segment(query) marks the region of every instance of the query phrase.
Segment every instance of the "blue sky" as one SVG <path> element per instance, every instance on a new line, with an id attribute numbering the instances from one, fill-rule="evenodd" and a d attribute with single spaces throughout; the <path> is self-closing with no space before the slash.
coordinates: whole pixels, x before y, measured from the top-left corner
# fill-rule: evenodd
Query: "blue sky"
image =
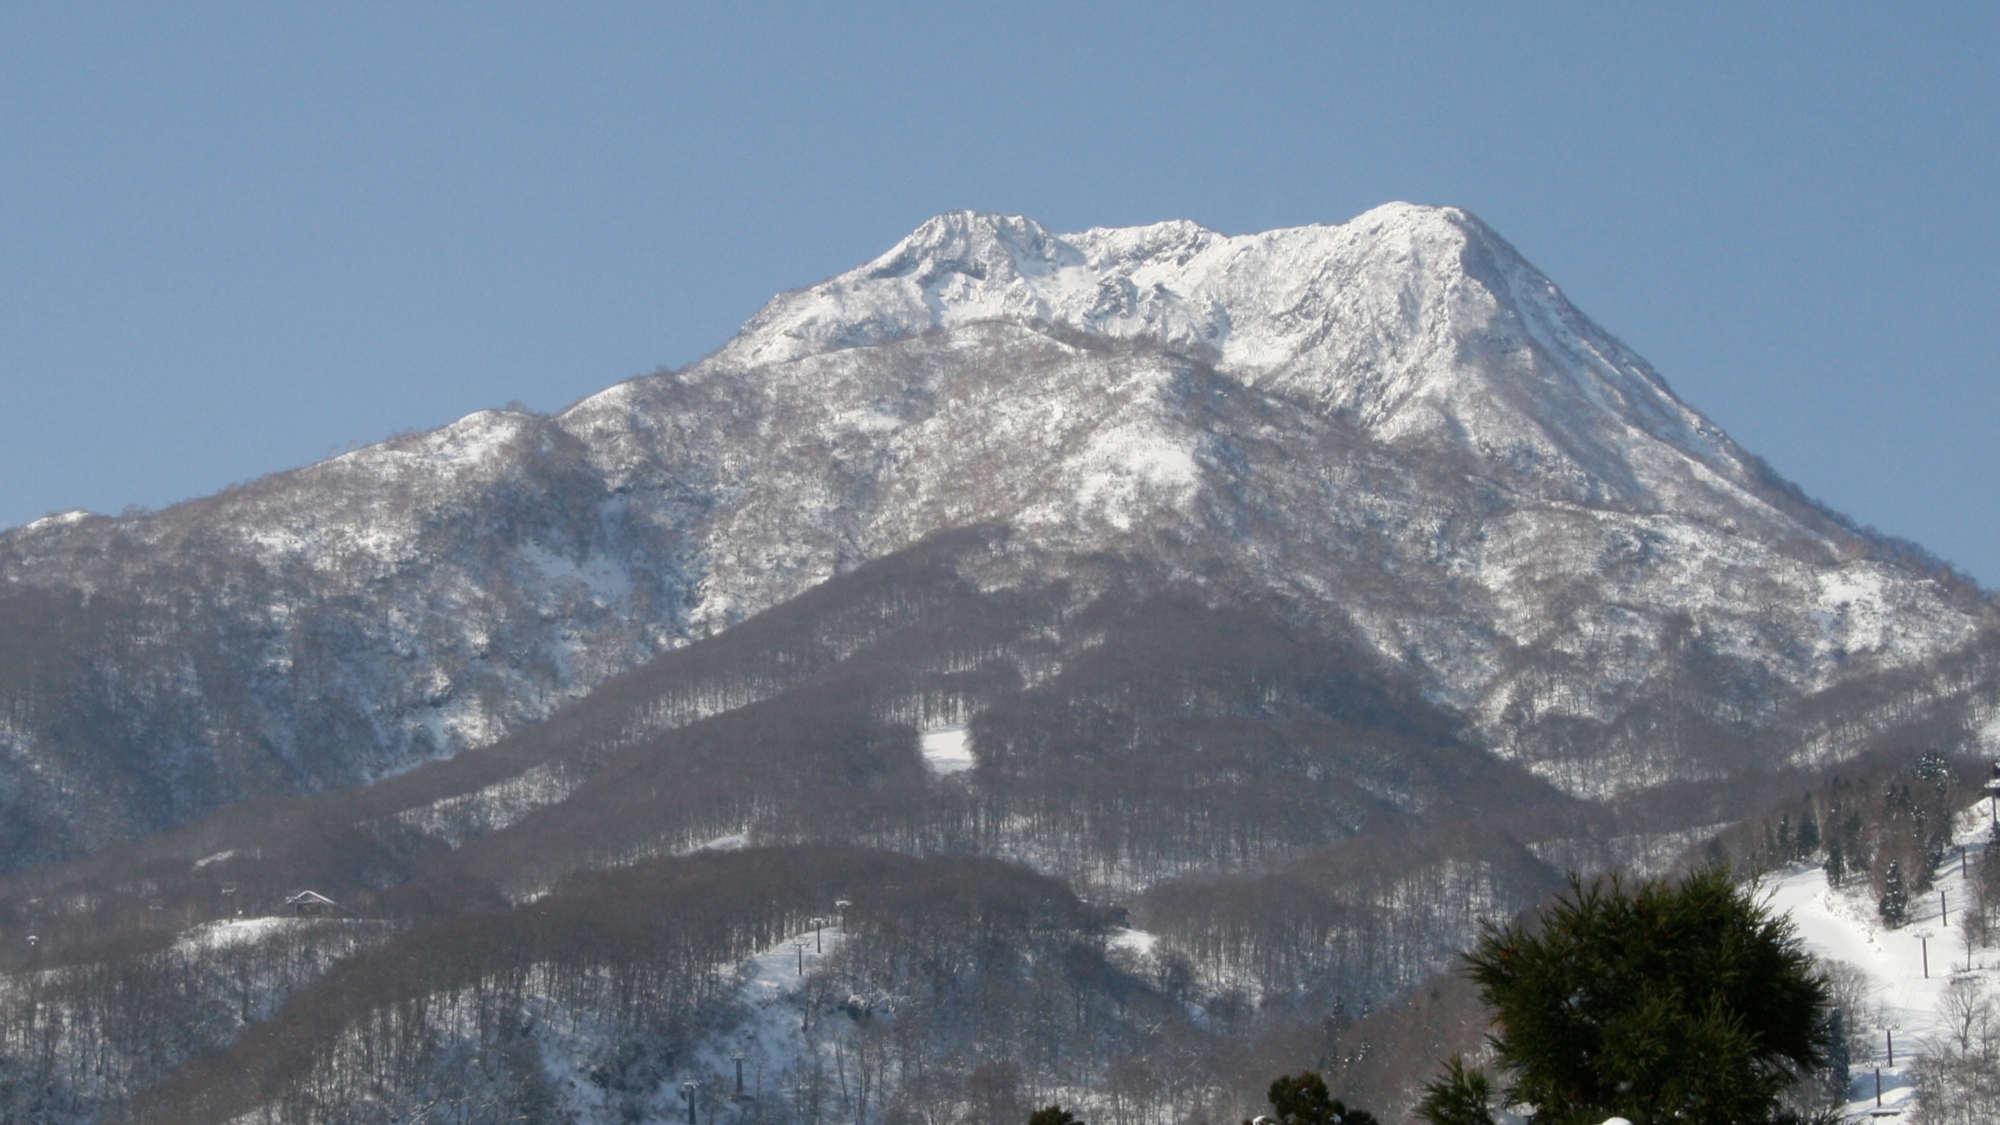
<path id="1" fill-rule="evenodd" d="M 1058 230 L 1186 217 L 1231 233 L 1345 219 L 1389 199 L 1456 204 L 1477 212 L 1559 282 L 1584 310 L 1655 363 L 1681 395 L 1817 497 L 2000 586 L 2000 274 L 2000 66 L 2000 5 L 1500 5 L 932 4 L 898 5 L 11 4 L 0 8 L 0 526 L 75 507 L 157 506 L 509 400 L 554 410 L 607 384 L 711 351 L 771 295 L 872 258 L 932 213 L 966 207 L 1032 215 Z"/>

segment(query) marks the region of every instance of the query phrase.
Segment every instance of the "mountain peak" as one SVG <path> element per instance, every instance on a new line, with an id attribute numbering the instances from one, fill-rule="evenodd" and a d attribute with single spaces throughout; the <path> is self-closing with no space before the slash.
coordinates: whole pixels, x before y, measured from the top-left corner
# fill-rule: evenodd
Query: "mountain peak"
<path id="1" fill-rule="evenodd" d="M 1029 218 L 960 211 L 934 217 L 876 260 L 830 280 L 774 298 L 710 363 L 738 370 L 780 364 L 848 348 L 874 346 L 984 320 L 1150 344 L 1207 361 L 1227 377 L 1322 413 L 1348 418 L 1384 441 L 1442 443 L 1566 499 L 1640 498 L 1660 484 L 1630 462 L 1636 446 L 1660 440 L 1740 484 L 1751 479 L 1744 460 L 1718 429 L 1676 399 L 1650 367 L 1568 304 L 1557 287 L 1479 219 L 1461 208 L 1393 202 L 1344 222 L 1229 237 L 1186 220 L 1058 235 Z"/>
<path id="2" fill-rule="evenodd" d="M 914 278 L 919 286 L 934 284 L 942 275 L 956 273 L 978 280 L 1015 278 L 1042 274 L 1054 269 L 1084 264 L 1080 253 L 1031 218 L 967 211 L 948 212 L 926 221 L 889 252 L 858 270 L 871 280 Z"/>
<path id="3" fill-rule="evenodd" d="M 958 210 L 930 218 L 879 258 L 819 284 L 779 295 L 716 358 L 733 366 L 782 362 L 849 347 L 878 345 L 933 329 L 981 320 L 1013 320 L 1030 326 L 1053 323 L 1094 336 L 1151 339 L 1171 348 L 1219 352 L 1224 365 L 1249 374 L 1289 365 L 1340 332 L 1339 313 L 1367 305 L 1372 292 L 1408 309 L 1411 295 L 1430 302 L 1454 285 L 1476 256 L 1483 284 L 1498 289 L 1501 273 L 1527 273 L 1551 292 L 1552 287 L 1473 215 L 1460 209 L 1395 202 L 1376 207 L 1345 224 L 1306 226 L 1232 237 L 1184 219 L 1058 235 L 1031 218 Z"/>
<path id="4" fill-rule="evenodd" d="M 0 730 L 0 817 L 21 792 L 69 818 L 74 794 L 102 792 L 89 746 L 58 737 L 74 705 L 116 718 L 106 761 L 161 763 L 110 818 L 61 820 L 67 849 L 170 809 L 206 807 L 269 787 L 343 785 L 491 740 L 659 653 L 733 626 L 869 562 L 962 529 L 1007 529 L 1007 550 L 966 562 L 965 582 L 985 590 L 1090 590 L 1129 563 L 1138 579 L 1285 604 L 1338 627 L 1506 750 L 1573 793 L 1703 775 L 1695 751 L 1656 761 L 1660 708 L 1705 691 L 1719 728 L 1751 735 L 1789 701 L 1870 669 L 1906 670 L 1965 643 L 1993 617 L 1973 596 L 1906 565 L 1784 490 L 1469 212 L 1397 203 L 1333 224 L 1230 236 L 1185 220 L 1057 234 L 1028 218 L 960 211 L 935 217 L 861 268 L 775 299 L 725 348 L 692 369 L 632 380 L 551 418 L 495 410 L 138 519 L 64 517 L 0 535 L 0 590 L 61 594 L 0 600 L 0 639 L 49 635 L 46 614 L 76 611 L 91 634 L 62 686 L 17 689 L 54 707 Z M 1035 649 L 1019 672 L 1028 683 L 1051 650 Z M 1793 762 L 1831 754 L 1809 740 Z"/>

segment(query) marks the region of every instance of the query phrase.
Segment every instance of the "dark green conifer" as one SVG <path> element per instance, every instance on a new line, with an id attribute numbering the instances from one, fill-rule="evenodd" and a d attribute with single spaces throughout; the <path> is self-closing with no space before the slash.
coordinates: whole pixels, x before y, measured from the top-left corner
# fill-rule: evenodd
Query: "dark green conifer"
<path id="1" fill-rule="evenodd" d="M 1435 1125 L 1496 1125 L 1491 1108 L 1493 1097 L 1490 1080 L 1482 1071 L 1466 1069 L 1461 1056 L 1454 1056 L 1447 1061 L 1446 1073 L 1426 1084 L 1415 1112 L 1419 1119 Z"/>
<path id="2" fill-rule="evenodd" d="M 1819 827 L 1810 809 L 1802 813 L 1797 836 L 1798 859 L 1809 860 L 1818 851 L 1821 841 Z"/>
<path id="3" fill-rule="evenodd" d="M 1835 1008 L 1827 1012 L 1825 1038 L 1827 1054 L 1825 1072 L 1827 1085 L 1835 1100 L 1845 1102 L 1851 1076 L 1851 1059 L 1845 1011 Z"/>
<path id="4" fill-rule="evenodd" d="M 1274 1111 L 1271 1119 L 1279 1125 L 1379 1125 L 1377 1119 L 1365 1110 L 1348 1108 L 1340 1099 L 1333 1098 L 1320 1075 L 1312 1071 L 1304 1071 L 1295 1076 L 1281 1076 L 1272 1082 L 1267 1095 Z"/>
<path id="5" fill-rule="evenodd" d="M 1878 907 L 1878 912 L 1884 923 L 1894 929 L 1907 923 L 1908 893 L 1900 864 L 1892 860 L 1885 876 L 1885 889 Z"/>
<path id="6" fill-rule="evenodd" d="M 1616 878 L 1587 884 L 1572 875 L 1570 893 L 1540 911 L 1536 925 L 1489 926 L 1466 961 L 1495 1022 L 1491 1045 L 1507 1084 L 1501 1094 L 1508 1104 L 1531 1103 L 1536 1125 L 1593 1125 L 1617 1114 L 1638 1122 L 1676 1122 L 1685 1125 L 1748 1125 L 1788 1120 L 1779 1097 L 1801 1077 L 1824 1064 L 1827 988 L 1786 919 L 1772 917 L 1720 867 L 1696 871 L 1678 883 L 1648 883 L 1631 893 Z M 1483 1125 L 1491 1098 L 1484 1074 L 1456 1064 L 1427 1088 L 1417 1115 L 1435 1125 Z"/>

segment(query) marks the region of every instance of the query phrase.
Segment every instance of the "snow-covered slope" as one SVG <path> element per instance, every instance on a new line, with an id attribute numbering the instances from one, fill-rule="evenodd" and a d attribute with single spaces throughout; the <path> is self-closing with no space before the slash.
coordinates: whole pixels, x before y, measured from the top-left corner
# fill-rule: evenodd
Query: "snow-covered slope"
<path id="1" fill-rule="evenodd" d="M 961 213 L 937 217 L 874 263 L 775 300 L 717 355 L 680 375 L 619 386 L 562 416 L 618 487 L 686 489 L 688 456 L 707 436 L 683 421 L 664 433 L 661 419 L 749 412 L 758 420 L 727 444 L 763 448 L 755 479 L 718 452 L 713 477 L 741 481 L 715 538 L 732 549 L 708 560 L 695 619 L 715 622 L 782 597 L 800 578 L 902 546 L 935 529 L 977 521 L 1013 525 L 1050 553 L 1112 550 L 1168 557 L 1193 574 L 1221 570 L 1352 622 L 1383 656 L 1409 665 L 1441 700 L 1469 709 L 1497 742 L 1579 793 L 1606 793 L 1687 774 L 1680 754 L 1620 753 L 1614 728 L 1656 695 L 1692 693 L 1722 726 L 1756 727 L 1789 698 L 1862 670 L 1909 665 L 1968 640 L 1987 612 L 1968 592 L 1893 557 L 1791 491 L 1671 392 L 1644 363 L 1587 320 L 1505 242 L 1462 210 L 1390 204 L 1344 224 L 1229 238 L 1184 222 L 1057 237 L 1028 219 Z M 1715 683 L 1665 687 L 1678 650 L 1712 656 Z M 1592 733 L 1587 755 L 1547 735 L 1579 722 Z"/>
<path id="2" fill-rule="evenodd" d="M 1503 240 L 1463 210 L 1391 203 L 1341 226 L 1312 226 L 1230 238 L 1183 221 L 1057 237 L 1028 219 L 960 212 L 934 218 L 885 255 L 858 270 L 772 302 L 712 362 L 724 366 L 759 367 L 986 321 L 1006 321 L 1114 340 L 1139 340 L 1212 360 L 1230 379 L 1354 419 L 1382 441 L 1434 438 L 1535 477 L 1550 494 L 1673 508 L 1682 488 L 1702 488 L 1710 472 L 1746 489 L 1753 475 L 1721 432 L 1675 398 L 1644 363 L 1585 319 Z"/>
<path id="3" fill-rule="evenodd" d="M 1965 1051 L 1991 1052 L 2000 1024 L 2000 955 L 1969 943 L 1960 924 L 1971 895 L 1966 875 L 1984 854 L 1992 834 L 1986 808 L 1981 805 L 1960 818 L 1955 838 L 1960 850 L 1939 870 L 1933 890 L 1912 896 L 1908 922 L 1892 929 L 1879 918 L 1876 898 L 1864 879 L 1830 889 L 1822 867 L 1802 865 L 1766 878 L 1768 908 L 1791 919 L 1807 949 L 1825 965 L 1847 974 L 1862 1003 L 1843 1010 L 1850 1040 L 1858 1046 L 1851 1058 L 1848 1115 L 1859 1118 L 1887 1109 L 1907 1118 L 1916 1110 L 1914 1077 L 1920 1057 L 1942 1057 Z"/>
<path id="4" fill-rule="evenodd" d="M 1057 236 L 1028 219 L 958 212 L 931 220 L 881 258 L 817 286 L 778 296 L 718 353 L 687 369 L 621 383 L 552 419 L 491 411 L 146 517 L 50 519 L 0 536 L 0 590 L 81 637 L 74 691 L 99 713 L 90 747 L 51 740 L 43 690 L 0 669 L 0 693 L 24 704 L 0 713 L 0 773 L 23 838 L 70 833 L 42 850 L 69 850 L 250 794 L 354 783 L 500 737 L 626 669 L 942 530 L 977 525 L 1012 528 L 1011 546 L 978 564 L 992 588 L 1066 581 L 1076 558 L 1129 558 L 1164 579 L 1259 593 L 1368 646 L 1467 717 L 1493 745 L 1577 794 L 1598 795 L 1743 768 L 1752 738 L 1801 696 L 1965 647 L 1992 616 L 1977 592 L 1803 501 L 1691 408 L 1487 227 L 1461 210 L 1389 204 L 1345 224 L 1228 237 L 1186 222 Z M 1754 751 L 1760 764 L 1847 754 L 1860 726 L 1832 738 Z M 110 791 L 120 815 L 84 817 Z"/>

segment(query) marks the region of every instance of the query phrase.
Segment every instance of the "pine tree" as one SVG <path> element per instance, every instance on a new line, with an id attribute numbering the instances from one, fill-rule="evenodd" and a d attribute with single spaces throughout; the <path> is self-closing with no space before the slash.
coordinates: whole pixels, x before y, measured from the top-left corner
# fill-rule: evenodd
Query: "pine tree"
<path id="1" fill-rule="evenodd" d="M 1913 773 L 1921 779 L 1943 782 L 1949 778 L 1949 761 L 1942 753 L 1932 750 L 1921 755 L 1913 768 Z"/>
<path id="2" fill-rule="evenodd" d="M 1844 879 L 1846 871 L 1844 851 L 1837 839 L 1829 843 L 1827 850 L 1828 856 L 1825 869 L 1827 881 L 1830 887 L 1839 887 Z"/>
<path id="3" fill-rule="evenodd" d="M 1797 838 L 1798 858 L 1808 860 L 1817 852 L 1821 843 L 1819 827 L 1809 808 L 1802 813 Z"/>
<path id="4" fill-rule="evenodd" d="M 1028 1125 L 1083 1125 L 1085 1124 L 1070 1111 L 1058 1105 L 1051 1105 L 1030 1114 Z"/>
<path id="5" fill-rule="evenodd" d="M 1851 1057 L 1847 1031 L 1846 1014 L 1842 1009 L 1834 1008 L 1827 1013 L 1825 1038 L 1827 1054 L 1825 1070 L 1827 1085 L 1837 1101 L 1845 1101 L 1851 1076 Z"/>
<path id="6" fill-rule="evenodd" d="M 1929 889 L 1935 885 L 1935 875 L 1949 854 L 1951 845 L 1948 820 L 1937 828 L 1924 842 L 1923 854 L 1926 865 L 1924 877 L 1921 881 L 1923 889 Z"/>
<path id="7" fill-rule="evenodd" d="M 1271 1119 L 1278 1125 L 1379 1125 L 1378 1119 L 1365 1110 L 1348 1108 L 1340 1099 L 1333 1098 L 1320 1075 L 1312 1071 L 1304 1071 L 1296 1076 L 1281 1076 L 1272 1082 L 1267 1095 L 1275 1113 Z"/>
<path id="8" fill-rule="evenodd" d="M 1422 1097 L 1415 1111 L 1417 1118 L 1435 1125 L 1496 1125 L 1491 1109 L 1493 1097 L 1490 1081 L 1482 1071 L 1467 1071 L 1461 1056 L 1454 1056 L 1446 1062 L 1447 1072 L 1423 1087 Z"/>
<path id="9" fill-rule="evenodd" d="M 1797 1078 L 1825 1063 L 1827 989 L 1787 920 L 1770 916 L 1747 890 L 1734 886 L 1723 868 L 1707 868 L 1674 883 L 1648 883 L 1631 893 L 1615 878 L 1586 885 L 1573 875 L 1570 892 L 1539 912 L 1535 925 L 1488 926 L 1466 962 L 1497 1027 L 1490 1039 L 1498 1066 L 1510 1080 L 1502 1092 L 1507 1103 L 1532 1103 L 1537 1125 L 1582 1125 L 1621 1115 L 1636 1121 L 1715 1125 L 1745 1125 L 1789 1120 L 1779 1101 Z M 1417 1116 L 1435 1125 L 1484 1125 L 1491 1093 L 1484 1073 L 1457 1064 L 1427 1088 Z"/>
<path id="10" fill-rule="evenodd" d="M 1899 862 L 1891 861 L 1885 877 L 1885 889 L 1878 907 L 1878 912 L 1883 921 L 1892 928 L 1899 928 L 1907 922 L 1908 893 Z"/>

